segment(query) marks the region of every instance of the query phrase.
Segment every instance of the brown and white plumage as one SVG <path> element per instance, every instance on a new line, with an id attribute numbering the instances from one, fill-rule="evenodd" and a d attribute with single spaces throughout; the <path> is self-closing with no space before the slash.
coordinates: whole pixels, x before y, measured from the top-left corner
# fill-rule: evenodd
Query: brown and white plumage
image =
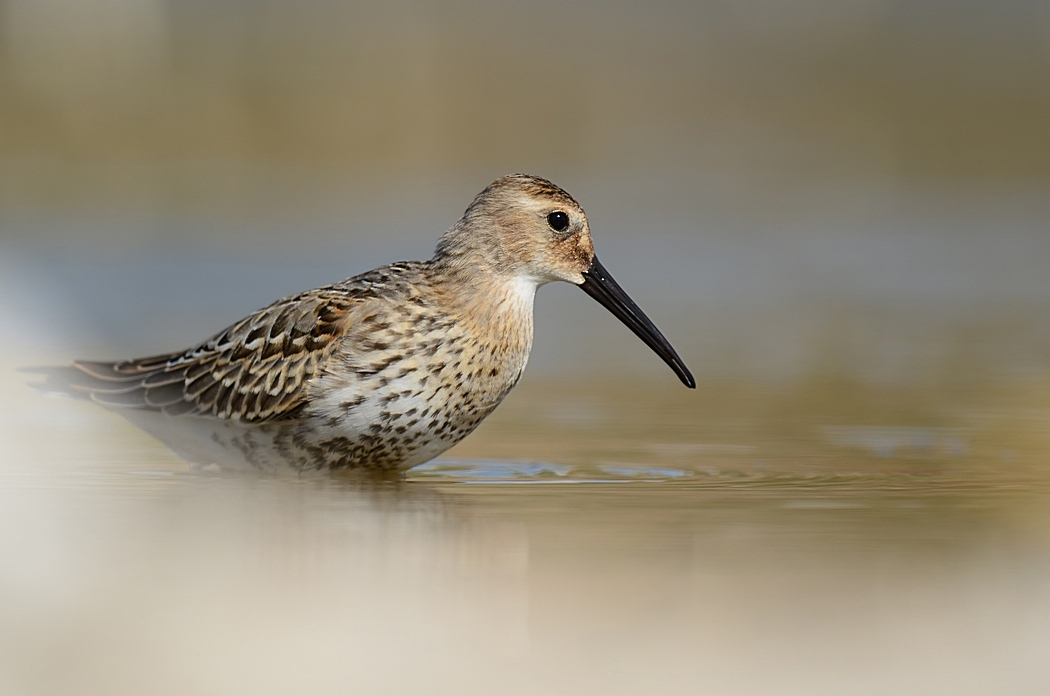
<path id="1" fill-rule="evenodd" d="M 193 348 L 175 353 L 117 362 L 78 361 L 73 364 L 89 378 L 79 383 L 95 401 L 107 406 L 155 410 L 170 415 L 194 414 L 255 424 L 294 417 L 306 403 L 306 383 L 316 376 L 344 336 L 354 311 L 377 297 L 377 293 L 390 285 L 390 279 L 404 275 L 420 264 L 403 263 L 377 269 L 340 283 L 285 298 L 247 317 Z"/>
<path id="2" fill-rule="evenodd" d="M 538 286 L 557 279 L 578 284 L 607 306 L 664 357 L 690 387 L 693 380 L 668 343 L 596 262 L 585 213 L 571 196 L 545 180 L 523 174 L 499 179 L 478 195 L 457 223 L 442 236 L 433 260 L 397 263 L 274 303 L 186 351 L 118 362 L 76 362 L 69 388 L 104 405 L 148 416 L 151 432 L 170 431 L 175 421 L 210 432 L 207 436 L 256 466 L 280 460 L 299 468 L 407 468 L 439 454 L 465 436 L 493 410 L 519 379 L 531 349 L 533 297 Z"/>

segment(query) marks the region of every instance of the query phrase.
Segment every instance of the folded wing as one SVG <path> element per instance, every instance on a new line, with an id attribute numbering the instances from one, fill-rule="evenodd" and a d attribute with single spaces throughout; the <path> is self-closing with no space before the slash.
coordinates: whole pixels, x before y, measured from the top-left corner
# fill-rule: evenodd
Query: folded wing
<path id="1" fill-rule="evenodd" d="M 252 423 L 294 418 L 305 403 L 307 382 L 322 368 L 348 326 L 354 309 L 367 299 L 370 293 L 357 291 L 360 287 L 332 286 L 284 299 L 246 318 L 199 345 L 183 352 L 117 362 L 74 362 L 78 373 L 68 387 L 108 407 L 156 410 L 171 415 L 195 414 Z"/>

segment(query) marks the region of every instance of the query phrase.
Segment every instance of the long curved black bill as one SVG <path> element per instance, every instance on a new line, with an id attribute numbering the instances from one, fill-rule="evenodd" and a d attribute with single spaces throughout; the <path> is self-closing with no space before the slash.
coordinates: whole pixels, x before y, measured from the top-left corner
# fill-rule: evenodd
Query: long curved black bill
<path id="1" fill-rule="evenodd" d="M 584 281 L 579 287 L 604 306 L 618 318 L 667 363 L 685 385 L 690 388 L 695 388 L 695 380 L 681 359 L 668 341 L 642 311 L 621 288 L 601 264 L 595 256 L 589 269 L 583 273 Z"/>

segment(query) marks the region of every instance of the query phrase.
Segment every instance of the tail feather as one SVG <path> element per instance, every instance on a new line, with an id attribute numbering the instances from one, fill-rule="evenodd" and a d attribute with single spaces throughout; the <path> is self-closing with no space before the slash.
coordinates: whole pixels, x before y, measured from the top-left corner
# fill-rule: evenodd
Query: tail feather
<path id="1" fill-rule="evenodd" d="M 183 376 L 182 371 L 164 372 L 167 362 L 180 354 L 171 354 L 138 360 L 117 362 L 75 361 L 70 366 L 29 368 L 25 371 L 45 375 L 45 380 L 42 384 L 34 385 L 37 390 L 49 394 L 62 394 L 91 400 L 107 407 L 173 411 L 184 413 L 193 410 L 193 404 L 185 400 Z"/>
<path id="2" fill-rule="evenodd" d="M 80 372 L 87 377 L 101 383 L 124 382 L 130 382 L 136 380 L 138 375 L 132 375 L 122 374 L 115 369 L 117 363 L 109 362 L 81 361 L 79 360 L 72 363 L 72 368 Z"/>
<path id="3" fill-rule="evenodd" d="M 144 390 L 138 389 L 134 391 L 120 392 L 92 391 L 88 393 L 89 398 L 93 401 L 107 407 L 114 408 L 147 408 L 148 404 L 146 400 Z"/>
<path id="4" fill-rule="evenodd" d="M 180 357 L 183 353 L 174 353 L 138 359 L 109 362 L 78 360 L 73 362 L 74 367 L 97 379 L 105 381 L 127 381 L 141 379 L 145 376 L 161 371 L 174 359 Z"/>
<path id="5" fill-rule="evenodd" d="M 140 377 L 149 373 L 160 371 L 167 367 L 172 360 L 184 356 L 183 352 L 178 352 L 122 361 L 107 364 L 114 373 L 136 377 Z M 107 365 L 106 363 L 94 363 L 96 364 Z"/>
<path id="6" fill-rule="evenodd" d="M 181 368 L 176 370 L 162 370 L 151 373 L 144 378 L 140 377 L 142 385 L 151 389 L 165 387 L 175 384 L 182 385 L 186 384 L 186 371 Z"/>
<path id="7" fill-rule="evenodd" d="M 145 386 L 141 388 L 146 405 L 155 408 L 161 408 L 179 403 L 185 401 L 184 386 L 180 381 L 179 383 L 170 383 L 163 386 L 156 387 L 152 386 Z"/>

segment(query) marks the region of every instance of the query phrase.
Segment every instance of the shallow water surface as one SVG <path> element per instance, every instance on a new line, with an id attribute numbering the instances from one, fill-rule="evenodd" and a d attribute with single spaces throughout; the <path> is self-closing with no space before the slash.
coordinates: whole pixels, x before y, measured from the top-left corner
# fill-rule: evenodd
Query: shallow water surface
<path id="1" fill-rule="evenodd" d="M 448 456 L 412 470 L 405 481 L 218 471 L 190 466 L 115 415 L 83 402 L 40 398 L 23 385 L 28 376 L 5 369 L 0 416 L 0 692 L 14 694 L 227 693 L 425 693 L 1036 694 L 1050 684 L 1050 469 L 1050 401 L 1047 388 L 933 390 L 806 384 L 708 383 L 697 392 L 626 382 L 527 380 L 488 422 Z"/>

